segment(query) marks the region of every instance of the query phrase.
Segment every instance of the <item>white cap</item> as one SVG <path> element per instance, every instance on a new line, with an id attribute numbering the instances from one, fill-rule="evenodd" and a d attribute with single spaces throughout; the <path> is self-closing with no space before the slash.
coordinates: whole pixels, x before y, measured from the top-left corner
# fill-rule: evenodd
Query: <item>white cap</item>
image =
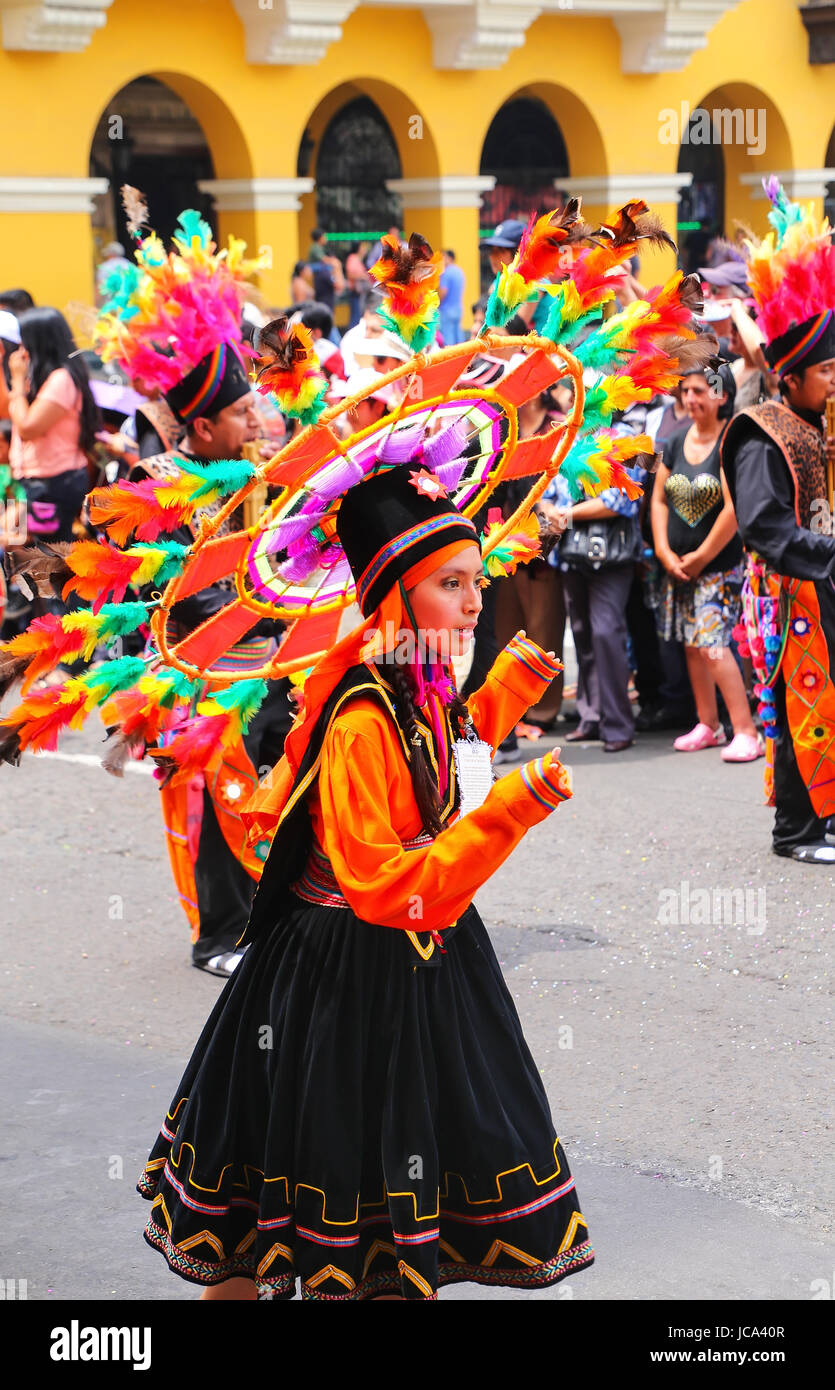
<path id="1" fill-rule="evenodd" d="M 376 371 L 370 367 L 363 367 L 353 373 L 347 381 L 335 379 L 331 382 L 328 394 L 336 399 L 344 399 L 359 393 L 381 400 L 388 406 L 401 399 L 394 383 L 384 384 Z"/>
<path id="2" fill-rule="evenodd" d="M 21 343 L 21 337 L 19 323 L 17 317 L 9 311 L 5 310 L 0 310 L 0 338 L 19 344 Z"/>
<path id="3" fill-rule="evenodd" d="M 400 337 L 387 329 L 382 334 L 375 337 L 365 337 L 351 343 L 351 350 L 354 356 L 391 357 L 404 362 L 410 360 L 413 355 L 412 351 Z"/>
<path id="4" fill-rule="evenodd" d="M 243 302 L 241 309 L 241 317 L 256 328 L 264 328 L 270 320 L 267 315 L 263 313 L 259 307 L 251 301 L 247 300 Z"/>
<path id="5" fill-rule="evenodd" d="M 710 323 L 721 322 L 731 317 L 731 301 L 727 300 L 707 299 L 704 302 L 704 309 L 702 315 L 694 315 L 697 322 Z"/>

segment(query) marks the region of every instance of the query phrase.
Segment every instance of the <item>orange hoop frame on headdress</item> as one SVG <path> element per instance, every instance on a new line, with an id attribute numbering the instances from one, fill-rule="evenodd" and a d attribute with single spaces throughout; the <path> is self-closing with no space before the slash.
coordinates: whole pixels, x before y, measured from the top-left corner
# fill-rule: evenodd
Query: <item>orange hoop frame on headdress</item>
<path id="1" fill-rule="evenodd" d="M 314 425 L 308 426 L 269 460 L 257 466 L 254 477 L 225 503 L 212 518 L 204 518 L 184 571 L 169 582 L 151 619 L 151 628 L 162 662 L 190 678 L 225 685 L 238 680 L 279 679 L 317 661 L 335 640 L 339 614 L 352 601 L 348 598 L 333 602 L 330 641 L 318 652 L 305 651 L 303 658 L 281 655 L 291 643 L 297 621 L 308 626 L 316 618 L 302 615 L 289 626 L 281 647 L 272 660 L 256 670 L 216 673 L 186 658 L 210 624 L 217 624 L 228 645 L 239 640 L 258 618 L 275 610 L 244 591 L 240 573 L 240 559 L 258 531 L 261 523 L 223 539 L 228 543 L 230 559 L 225 574 L 235 571 L 237 599 L 176 644 L 170 644 L 167 631 L 169 612 L 180 596 L 190 567 L 232 513 L 260 483 L 280 484 L 282 463 L 294 461 L 317 432 L 383 386 L 423 372 L 429 377 L 430 389 L 415 396 L 407 386 L 396 412 L 385 420 L 393 427 L 408 414 L 410 400 L 417 400 L 416 409 L 456 399 L 454 388 L 463 368 L 453 376 L 435 370 L 461 358 L 469 360 L 483 351 L 512 349 L 559 358 L 574 383 L 574 401 L 568 418 L 536 440 L 537 467 L 529 472 L 538 478 L 515 511 L 486 541 L 483 554 L 490 554 L 520 523 L 543 494 L 570 449 L 583 422 L 585 393 L 581 366 L 567 349 L 540 335 L 512 336 L 490 332 L 482 336 L 429 354 L 419 353 L 360 391 L 327 408 Z M 476 391 L 486 400 L 495 400 L 505 406 L 510 430 L 502 449 L 502 459 L 489 480 L 462 510 L 465 515 L 476 513 L 499 483 L 510 476 L 526 477 L 525 471 L 514 473 L 510 465 L 516 453 L 529 442 L 517 440 L 516 408 L 537 393 L 535 381 L 528 395 L 514 397 L 502 390 L 503 381 L 511 384 L 515 371 L 491 387 L 471 387 L 467 395 Z M 298 471 L 280 499 L 282 505 L 305 486 L 306 479 L 321 466 L 322 457 L 311 453 L 309 464 Z M 328 451 L 346 457 L 348 449 L 369 431 L 359 431 L 343 441 L 329 430 Z M 539 469 L 538 458 L 551 442 L 555 445 L 545 468 Z M 325 610 L 318 610 L 316 617 L 328 616 Z M 212 579 L 222 577 L 215 567 Z"/>

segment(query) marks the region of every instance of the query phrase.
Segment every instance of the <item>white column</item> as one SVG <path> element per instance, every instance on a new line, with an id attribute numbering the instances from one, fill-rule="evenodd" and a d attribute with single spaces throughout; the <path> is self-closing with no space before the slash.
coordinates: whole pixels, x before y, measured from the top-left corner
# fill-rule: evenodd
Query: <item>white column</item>
<path id="1" fill-rule="evenodd" d="M 597 176 L 559 177 L 554 180 L 554 186 L 567 196 L 580 196 L 586 204 L 598 206 L 618 207 L 631 198 L 644 198 L 649 204 L 671 202 L 678 203 L 682 189 L 691 185 L 693 177 L 691 172 L 666 174 L 658 173 L 614 174 Z"/>
<path id="2" fill-rule="evenodd" d="M 93 198 L 108 192 L 109 180 L 102 178 L 39 177 L 1 176 L 0 181 L 0 213 L 82 213 L 88 215 L 94 211 Z"/>
<path id="3" fill-rule="evenodd" d="M 217 211 L 299 211 L 301 207 L 300 197 L 312 191 L 315 185 L 314 178 L 276 178 L 262 177 L 249 179 L 210 179 L 197 181 L 199 191 L 212 197 Z"/>
<path id="4" fill-rule="evenodd" d="M 816 168 L 782 171 L 774 171 L 790 199 L 802 202 L 827 197 L 829 183 L 835 181 L 835 168 Z M 763 174 L 740 174 L 740 184 L 750 187 L 752 200 L 764 199 L 766 195 L 762 185 Z"/>
<path id="5" fill-rule="evenodd" d="M 387 180 L 386 187 L 390 192 L 401 195 L 403 209 L 452 208 L 480 208 L 482 204 L 482 194 L 492 189 L 496 181 L 494 176 L 467 175 L 446 175 L 437 177 Z"/>

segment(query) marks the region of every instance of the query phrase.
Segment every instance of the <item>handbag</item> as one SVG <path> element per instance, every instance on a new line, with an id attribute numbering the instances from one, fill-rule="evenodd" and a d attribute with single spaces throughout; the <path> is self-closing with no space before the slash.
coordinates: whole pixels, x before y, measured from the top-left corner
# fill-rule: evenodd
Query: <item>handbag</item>
<path id="1" fill-rule="evenodd" d="M 589 522 L 573 524 L 566 530 L 560 542 L 559 551 L 560 561 L 577 570 L 596 573 L 602 567 L 635 562 L 642 556 L 643 546 L 639 530 L 634 518 L 616 516 L 596 519 Z"/>

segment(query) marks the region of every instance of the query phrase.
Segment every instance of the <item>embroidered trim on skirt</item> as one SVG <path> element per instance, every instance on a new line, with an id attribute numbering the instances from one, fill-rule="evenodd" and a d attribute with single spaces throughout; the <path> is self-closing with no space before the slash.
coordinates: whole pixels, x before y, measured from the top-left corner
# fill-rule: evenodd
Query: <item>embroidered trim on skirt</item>
<path id="1" fill-rule="evenodd" d="M 355 1301 L 394 1291 L 410 1299 L 435 1299 L 439 1285 L 462 1281 L 523 1288 L 547 1286 L 592 1263 L 593 1253 L 565 1155 L 554 1131 L 547 1098 L 484 925 L 472 906 L 446 936 L 437 968 L 418 965 L 405 932 L 360 921 L 349 908 L 319 906 L 298 900 L 276 928 L 250 946 L 207 1021 L 137 1188 L 154 1204 L 145 1235 L 177 1274 L 197 1284 L 214 1284 L 238 1274 L 254 1278 L 263 1297 L 291 1298 L 300 1279 L 303 1299 Z"/>
<path id="2" fill-rule="evenodd" d="M 674 639 L 692 647 L 727 647 L 731 645 L 733 629 L 738 622 L 741 609 L 740 595 L 745 571 L 744 563 L 729 570 L 700 576 L 689 582 L 676 581 L 669 573 L 664 575 L 661 588 L 661 599 L 657 620 L 660 636 L 667 641 Z"/>

